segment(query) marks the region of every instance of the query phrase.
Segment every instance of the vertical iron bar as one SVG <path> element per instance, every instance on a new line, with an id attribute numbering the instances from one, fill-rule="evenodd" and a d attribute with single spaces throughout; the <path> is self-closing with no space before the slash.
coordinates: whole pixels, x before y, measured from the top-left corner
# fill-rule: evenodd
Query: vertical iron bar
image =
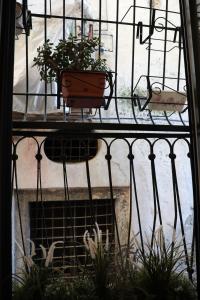
<path id="1" fill-rule="evenodd" d="M 133 100 L 134 94 L 133 96 L 134 82 L 134 71 L 135 55 L 135 27 L 134 23 L 135 25 L 136 10 L 135 6 L 136 4 L 136 0 L 134 0 L 133 7 L 133 24 L 132 41 L 132 62 L 131 79 L 131 96 L 132 106 L 133 116 L 136 124 L 138 123 L 135 112 L 135 108 L 134 104 L 135 105 Z"/>
<path id="2" fill-rule="evenodd" d="M 116 96 L 115 101 L 115 106 L 117 118 L 119 123 L 120 123 L 120 120 L 118 110 L 118 106 L 117 101 L 118 103 L 117 94 L 117 86 L 118 82 L 117 78 L 118 64 L 118 43 L 119 27 L 119 23 L 118 25 L 119 19 L 119 0 L 117 0 L 116 7 L 116 41 L 115 48 L 116 46 L 115 53 L 115 98 Z"/>
<path id="3" fill-rule="evenodd" d="M 157 206 L 159 219 L 160 225 L 162 225 L 162 219 L 160 205 L 158 190 L 157 180 L 156 176 L 155 163 L 155 159 L 152 159 L 151 164 L 152 174 L 153 186 L 154 194 L 154 198 L 156 202 Z M 153 155 L 155 155 L 154 153 Z"/>
<path id="4" fill-rule="evenodd" d="M 64 152 L 64 146 L 63 149 L 63 170 L 64 188 L 64 236 L 63 234 L 64 240 L 64 257 L 66 254 L 66 246 L 67 238 L 66 233 L 67 223 L 67 219 L 66 215 L 67 209 L 69 209 L 70 219 L 70 225 L 71 231 L 73 238 L 73 251 L 75 255 L 74 256 L 76 261 L 76 265 L 78 265 L 78 260 L 76 248 L 76 238 L 74 228 L 74 224 L 72 211 L 72 207 L 70 203 L 69 202 L 70 198 L 69 193 L 69 188 L 68 181 L 66 164 L 66 160 Z M 73 207 L 73 210 L 75 210 L 75 207 Z"/>
<path id="5" fill-rule="evenodd" d="M 168 33 L 167 29 L 166 29 L 165 30 L 164 44 L 163 61 L 163 81 L 162 79 L 163 91 L 164 89 L 165 81 L 166 65 L 167 47 L 167 33 Z M 166 28 L 167 28 L 168 16 L 168 0 L 166 0 L 166 4 L 165 17 L 165 28 Z"/>
<path id="6" fill-rule="evenodd" d="M 12 242 L 11 227 L 11 207 L 12 203 L 11 170 L 12 140 L 11 141 L 12 119 L 12 101 L 13 79 L 14 51 L 15 29 L 15 1 L 11 0 L 2 0 L 0 3 L 0 78 L 0 155 L 0 299 L 10 300 L 12 297 L 12 255 L 11 246 Z"/>
<path id="7" fill-rule="evenodd" d="M 177 206 L 177 197 L 176 192 L 175 183 L 173 175 L 173 163 L 172 159 L 173 161 L 172 150 L 173 152 L 172 147 L 170 147 L 170 152 L 169 157 L 171 161 L 171 165 L 172 177 L 173 190 L 174 206 L 174 221 L 173 228 L 176 232 L 177 224 L 178 213 Z"/>
<path id="8" fill-rule="evenodd" d="M 180 87 L 180 75 L 181 61 L 181 56 L 182 50 L 180 46 L 179 51 L 178 66 L 177 82 L 177 91 L 179 91 Z M 181 34 L 181 31 L 179 31 L 179 34 Z"/>
<path id="9" fill-rule="evenodd" d="M 90 176 L 90 172 L 88 158 L 86 158 L 86 174 L 88 186 L 89 199 L 90 203 L 90 208 L 91 222 L 91 226 L 95 224 L 94 209 L 92 197 L 91 183 Z"/>
<path id="10" fill-rule="evenodd" d="M 189 259 L 188 254 L 186 241 L 185 236 L 184 224 L 183 221 L 182 212 L 180 200 L 178 184 L 176 171 L 176 167 L 175 163 L 176 155 L 172 152 L 171 154 L 172 170 L 173 181 L 175 186 L 176 199 L 177 207 L 178 210 L 180 223 L 182 236 L 183 244 L 185 255 L 185 260 L 187 268 L 187 272 L 188 272 L 189 279 L 191 279 L 191 274 L 190 270 Z"/>
<path id="11" fill-rule="evenodd" d="M 195 247 L 195 229 L 193 225 L 192 241 L 191 250 L 190 265 L 191 273 L 195 272 L 194 271 L 194 263 Z M 193 283 L 193 280 L 192 281 Z"/>
<path id="12" fill-rule="evenodd" d="M 28 54 L 28 37 L 26 33 L 25 38 L 25 46 L 26 50 L 25 48 L 26 62 L 26 75 L 25 73 L 26 79 L 26 94 L 25 109 L 24 120 L 26 121 L 27 119 L 28 107 L 29 95 L 28 97 L 29 89 L 29 73 L 28 58 L 29 57 Z"/>
<path id="13" fill-rule="evenodd" d="M 200 106 L 199 102 L 200 96 L 200 87 L 198 82 L 200 77 L 200 58 L 199 51 L 200 45 L 198 24 L 197 13 L 196 1 L 194 0 L 186 1 L 188 0 L 180 0 L 181 20 L 183 32 L 184 57 L 185 63 L 187 86 L 187 95 L 189 106 L 189 117 L 191 129 L 191 161 L 193 184 L 194 208 L 194 224 L 195 230 L 196 252 L 197 283 L 198 299 L 200 299 L 200 253 L 200 185 L 199 181 L 200 175 L 200 132 L 199 134 L 200 121 L 199 117 L 200 113 Z"/>
<path id="14" fill-rule="evenodd" d="M 99 50 L 98 48 L 99 54 L 99 59 L 101 56 L 101 27 L 102 23 L 101 25 L 102 13 L 102 0 L 99 0 Z"/>
<path id="15" fill-rule="evenodd" d="M 99 115 L 100 123 L 102 123 L 102 117 L 101 112 L 101 108 L 98 109 Z"/>
<path id="16" fill-rule="evenodd" d="M 36 223 L 37 233 L 39 230 L 38 231 L 39 226 L 38 225 L 39 221 L 38 217 L 40 209 L 41 203 L 39 201 L 39 193 L 41 192 L 40 187 L 40 180 L 41 168 L 41 164 L 42 156 L 40 151 L 41 149 L 38 144 L 38 149 L 36 154 L 35 156 L 37 163 L 37 170 L 36 187 Z M 42 207 L 42 212 L 44 215 L 44 210 Z M 42 230 L 42 236 L 43 234 L 43 228 Z M 45 236 L 48 237 L 48 235 Z M 48 243 L 48 238 L 47 241 Z M 36 246 L 37 248 L 37 245 Z"/>
<path id="17" fill-rule="evenodd" d="M 42 175 L 41 160 L 42 162 L 41 148 L 43 144 L 44 141 L 43 140 L 39 147 L 36 156 L 37 162 L 38 160 L 37 166 L 38 170 L 37 174 L 38 178 L 37 177 L 38 187 L 39 189 L 38 194 L 40 191 L 40 199 L 42 210 L 42 237 L 44 240 L 44 235 L 43 233 L 45 228 L 45 236 L 47 241 L 48 249 L 49 247 L 49 242 L 48 238 L 46 222 L 45 217 L 45 208 L 43 198 L 42 181 Z"/>
<path id="18" fill-rule="evenodd" d="M 152 0 L 150 0 L 150 6 L 149 21 L 149 36 L 148 51 L 148 58 L 147 71 L 147 75 L 149 78 L 150 74 L 151 60 L 151 29 L 152 13 Z"/>
<path id="19" fill-rule="evenodd" d="M 18 211 L 19 223 L 21 238 L 22 243 L 22 247 L 25 257 L 26 255 L 26 250 L 24 238 L 23 228 L 21 212 L 19 196 L 18 180 L 17 169 L 17 158 L 15 158 L 13 162 L 13 166 L 14 178 L 16 194 L 17 207 Z"/>
<path id="20" fill-rule="evenodd" d="M 157 203 L 155 193 L 154 177 L 153 172 L 153 162 L 154 158 L 155 158 L 153 153 L 150 153 L 149 157 L 151 165 L 151 171 L 152 179 L 153 195 L 154 212 L 152 213 L 154 214 L 153 219 L 152 233 L 151 240 L 151 249 L 153 246 L 153 242 L 155 237 L 155 233 L 157 217 Z"/>
<path id="21" fill-rule="evenodd" d="M 41 165 L 41 161 L 42 157 L 40 157 L 40 161 L 38 163 L 39 170 L 38 171 L 38 176 L 39 176 L 38 180 L 40 195 L 40 200 L 42 204 L 43 202 L 43 198 L 42 183 L 42 174 Z M 40 146 L 39 153 L 41 153 L 41 144 Z"/>
<path id="22" fill-rule="evenodd" d="M 69 201 L 69 196 L 68 185 L 66 171 L 66 163 L 63 156 L 63 170 L 64 188 L 64 201 L 63 218 L 63 236 L 64 241 L 63 252 L 63 266 L 65 262 L 66 250 L 66 245 L 67 239 L 66 235 L 67 221 L 66 215 L 67 209 L 67 204 L 66 206 L 68 199 Z M 73 237 L 73 226 L 71 229 L 72 235 Z M 70 210 L 70 215 L 71 213 L 71 208 Z"/>
<path id="23" fill-rule="evenodd" d="M 190 264 L 191 271 L 193 274 L 194 269 L 194 265 L 195 259 L 194 260 L 195 252 L 195 225 L 194 214 L 193 216 L 193 227 L 192 240 L 191 249 Z M 190 161 L 191 173 L 192 176 L 193 169 L 192 171 L 191 156 L 191 144 L 189 144 L 189 151 L 187 155 Z"/>
<path id="24" fill-rule="evenodd" d="M 121 244 L 120 241 L 119 232 L 117 220 L 115 209 L 114 197 L 113 192 L 112 174 L 111 167 L 111 161 L 112 157 L 110 151 L 110 146 L 107 145 L 107 154 L 106 152 L 105 158 L 107 161 L 108 172 L 109 180 L 110 193 L 112 205 L 112 207 L 114 218 L 114 222 L 117 238 L 117 240 L 119 251 L 121 262 L 122 260 Z"/>
<path id="25" fill-rule="evenodd" d="M 151 68 L 151 35 L 152 27 L 151 29 L 152 17 L 153 13 L 152 10 L 153 6 L 152 4 L 152 0 L 150 0 L 150 7 L 149 22 L 149 36 L 148 51 L 148 58 L 147 71 L 147 75 L 149 79 Z M 155 124 L 151 113 L 151 110 L 149 110 L 149 115 L 151 120 L 153 124 Z"/>
<path id="26" fill-rule="evenodd" d="M 134 163 L 134 154 L 133 157 L 131 164 L 132 175 L 134 190 L 135 200 L 136 204 L 137 216 L 139 229 L 140 237 L 142 251 L 144 254 L 144 248 L 143 235 L 141 223 L 140 213 L 138 197 L 136 182 L 135 172 Z"/>
<path id="27" fill-rule="evenodd" d="M 47 0 L 44 0 L 44 16 L 45 14 L 44 23 L 44 39 L 46 43 L 47 40 L 47 17 L 46 19 L 47 11 Z M 44 107 L 44 121 L 48 120 L 47 119 L 47 94 L 46 96 L 47 92 L 47 85 L 46 81 L 44 82 L 45 86 L 45 91 L 44 102 L 45 100 Z M 45 70 L 46 72 L 46 67 Z"/>
<path id="28" fill-rule="evenodd" d="M 132 166 L 133 160 L 132 149 L 130 145 L 129 146 L 129 152 L 128 156 L 129 162 L 129 168 L 130 184 L 130 188 L 129 205 L 129 214 L 128 227 L 128 231 L 127 248 L 127 260 L 129 256 L 130 244 L 130 240 L 132 224 L 132 204 L 133 194 L 132 177 Z"/>
<path id="29" fill-rule="evenodd" d="M 65 36 L 65 25 L 66 21 L 65 16 L 65 0 L 63 0 L 63 41 L 66 37 Z"/>
<path id="30" fill-rule="evenodd" d="M 37 172 L 36 187 L 36 202 L 39 202 L 39 194 L 40 180 L 41 164 L 41 159 L 40 161 L 39 156 L 40 154 L 41 156 L 40 151 L 39 149 L 37 155 L 36 153 L 37 167 Z"/>
<path id="31" fill-rule="evenodd" d="M 84 19 L 83 21 L 84 13 L 84 0 L 81 0 L 81 39 L 83 37 L 84 33 Z"/>

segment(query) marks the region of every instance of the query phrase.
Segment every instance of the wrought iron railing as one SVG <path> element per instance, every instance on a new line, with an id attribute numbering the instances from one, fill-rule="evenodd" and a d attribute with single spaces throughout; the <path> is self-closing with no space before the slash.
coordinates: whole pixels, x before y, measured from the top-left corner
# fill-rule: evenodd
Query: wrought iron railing
<path id="1" fill-rule="evenodd" d="M 131 6 L 122 0 L 117 0 L 108 15 L 109 2 L 100 0 L 98 7 L 90 6 L 84 0 L 80 0 L 78 9 L 71 10 L 71 16 L 68 12 L 70 7 L 66 1 L 55 2 L 44 0 L 40 6 L 29 2 L 33 26 L 29 37 L 20 36 L 16 44 L 16 80 L 14 88 L 14 96 L 13 117 L 14 121 L 36 121 L 39 127 L 38 121 L 71 123 L 72 122 L 85 122 L 117 124 L 124 124 L 169 125 L 188 126 L 188 107 L 184 65 L 181 21 L 178 1 L 174 4 L 167 0 L 155 7 L 152 0 L 147 4 L 142 6 L 140 1 L 135 0 Z M 36 53 L 36 48 L 51 37 L 55 40 L 61 38 L 66 39 L 70 33 L 78 35 L 91 33 L 91 27 L 94 36 L 98 36 L 103 45 L 97 51 L 101 57 L 106 58 L 110 68 L 113 72 L 113 85 L 114 93 L 107 111 L 103 107 L 95 109 L 80 109 L 69 107 L 61 100 L 61 109 L 57 110 L 56 105 L 57 90 L 55 85 L 51 86 L 40 82 L 39 74 L 32 66 L 32 60 Z M 58 34 L 54 36 L 53 32 L 56 23 Z M 13 125 L 18 127 L 18 122 Z M 105 99 L 109 95 L 105 94 Z"/>
<path id="2" fill-rule="evenodd" d="M 36 243 L 37 254 L 41 256 L 37 240 L 47 246 L 50 240 L 54 242 L 61 239 L 64 243 L 60 250 L 58 260 L 63 263 L 67 261 L 62 259 L 62 251 L 68 249 L 70 245 L 78 248 L 83 246 L 83 241 L 81 237 L 67 234 L 71 227 L 76 234 L 77 226 L 74 213 L 69 217 L 69 210 L 78 209 L 78 199 L 87 201 L 88 209 L 78 213 L 76 217 L 88 218 L 92 220 L 81 225 L 86 230 L 90 230 L 101 217 L 96 218 L 95 209 L 98 199 L 110 199 L 112 204 L 112 216 L 115 229 L 115 244 L 121 247 L 126 245 L 130 246 L 131 238 L 136 234 L 142 248 L 148 239 L 153 242 L 155 232 L 161 225 L 164 231 L 166 241 L 171 242 L 175 235 L 183 250 L 184 256 L 181 267 L 187 274 L 190 280 L 195 281 L 196 279 L 193 209 L 193 198 L 191 168 L 190 161 L 191 157 L 190 138 L 185 134 L 152 135 L 130 134 L 125 139 L 121 136 L 104 138 L 97 134 L 75 136 L 61 133 L 53 136 L 51 132 L 46 138 L 22 137 L 13 141 L 13 164 L 12 173 L 13 195 L 17 213 L 15 223 L 15 239 L 21 246 L 27 256 L 29 252 L 29 244 L 30 232 L 32 232 L 32 238 Z M 82 145 L 89 140 L 99 139 L 99 147 L 98 154 L 89 161 L 87 148 L 85 154 L 85 162 L 73 163 L 68 162 L 71 157 L 70 151 L 65 152 L 65 145 L 61 142 L 61 163 L 49 162 L 43 150 L 45 139 L 58 139 L 68 141 L 76 139 Z M 52 210 L 48 213 L 45 207 L 54 203 L 56 210 L 56 200 L 66 206 L 68 217 L 62 214 L 61 216 L 52 215 Z M 38 222 L 34 221 L 35 232 L 30 228 L 31 224 L 29 220 L 29 203 L 34 203 L 38 213 Z M 111 226 L 109 221 L 98 224 L 104 230 Z M 63 220 L 62 227 L 53 225 L 57 217 Z M 27 151 L 29 146 L 29 153 L 25 162 L 23 153 Z M 106 219 L 106 206 L 102 214 Z M 51 218 L 51 224 L 47 223 Z M 74 200 L 75 206 L 71 205 Z"/>

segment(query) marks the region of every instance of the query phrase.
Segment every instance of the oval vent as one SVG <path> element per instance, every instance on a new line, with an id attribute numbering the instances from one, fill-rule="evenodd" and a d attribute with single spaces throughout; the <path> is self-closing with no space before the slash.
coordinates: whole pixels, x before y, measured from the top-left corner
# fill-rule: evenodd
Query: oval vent
<path id="1" fill-rule="evenodd" d="M 84 139 L 60 137 L 56 136 L 58 137 L 48 137 L 45 139 L 44 146 L 44 150 L 45 154 L 48 158 L 49 159 L 55 162 L 62 163 L 63 161 L 72 163 L 81 162 L 88 160 L 89 160 L 95 157 L 98 151 L 98 140 L 94 139 Z"/>

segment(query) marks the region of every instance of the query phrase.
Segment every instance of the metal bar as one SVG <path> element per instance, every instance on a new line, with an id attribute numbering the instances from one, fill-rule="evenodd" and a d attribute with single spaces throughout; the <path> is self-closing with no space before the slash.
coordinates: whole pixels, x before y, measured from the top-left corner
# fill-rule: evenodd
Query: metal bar
<path id="1" fill-rule="evenodd" d="M 158 190 L 157 183 L 155 165 L 155 159 L 156 157 L 153 151 L 153 147 L 151 144 L 150 149 L 150 153 L 149 158 L 151 166 L 152 187 L 153 189 L 153 201 L 154 205 L 153 220 L 152 232 L 151 243 L 151 247 L 153 247 L 153 243 L 155 236 L 156 224 L 157 220 L 157 216 L 158 214 L 160 226 L 161 224 L 162 226 L 162 219 L 160 206 Z"/>
<path id="2" fill-rule="evenodd" d="M 99 59 L 101 56 L 101 37 L 102 25 L 101 21 L 102 17 L 102 0 L 99 0 L 99 35 L 98 33 L 99 39 L 99 50 L 98 48 L 99 55 Z"/>
<path id="3" fill-rule="evenodd" d="M 44 121 L 48 120 L 47 119 L 47 84 L 45 80 L 45 88 L 44 103 Z M 46 43 L 47 40 L 47 20 L 48 19 L 44 18 L 44 39 Z M 47 13 L 47 0 L 44 0 L 44 12 L 46 16 Z"/>
<path id="4" fill-rule="evenodd" d="M 129 162 L 129 181 L 130 179 L 129 187 L 130 185 L 129 194 L 130 192 L 129 199 L 129 209 L 128 226 L 128 233 L 127 244 L 127 248 L 126 259 L 130 258 L 129 257 L 130 245 L 131 238 L 132 220 L 132 215 L 133 201 L 132 203 L 133 195 L 133 179 L 132 174 L 133 176 L 132 169 L 133 161 L 132 148 L 133 147 L 129 146 L 129 152 L 128 156 Z"/>
<path id="5" fill-rule="evenodd" d="M 36 207 L 38 214 L 39 212 L 39 204 L 43 203 L 42 187 L 41 172 L 41 164 L 42 156 L 40 151 L 41 149 L 38 144 L 38 149 L 37 153 L 35 157 L 37 162 L 37 174 L 36 195 Z M 42 205 L 42 212 L 43 216 L 42 221 L 45 225 L 44 216 L 44 208 Z M 38 222 L 39 218 L 37 217 L 36 227 L 38 227 Z M 48 247 L 49 249 L 48 238 L 47 240 Z M 43 229 L 42 231 L 42 238 L 43 236 Z M 46 237 L 48 236 L 46 231 Z M 40 202 L 39 199 L 39 195 L 40 197 Z"/>
<path id="6" fill-rule="evenodd" d="M 66 251 L 66 244 L 68 237 L 66 234 L 67 222 L 67 211 L 69 211 L 70 221 L 70 226 L 71 234 L 70 234 L 73 238 L 73 248 L 76 265 L 78 265 L 78 260 L 76 248 L 76 238 L 74 228 L 73 220 L 72 207 L 70 204 L 70 196 L 69 191 L 68 178 L 66 164 L 64 153 L 64 149 L 63 150 L 63 170 L 64 188 L 64 196 L 65 194 L 64 203 L 63 215 L 64 221 L 63 219 L 64 227 L 64 232 L 63 236 L 64 240 L 64 259 L 65 261 Z M 62 144 L 62 148 L 64 148 L 63 145 Z"/>
<path id="7" fill-rule="evenodd" d="M 196 1 L 194 0 L 186 1 L 188 0 L 180 0 L 180 5 L 183 29 L 184 57 L 186 69 L 187 85 L 187 95 L 189 104 L 189 116 L 191 128 L 192 137 L 191 138 L 191 160 L 193 183 L 194 205 L 194 223 L 195 229 L 196 251 L 197 284 L 197 290 L 200 291 L 200 263 L 199 265 L 200 257 L 200 186 L 199 182 L 200 174 L 200 136 L 199 132 L 200 122 L 199 120 L 200 110 L 199 100 L 200 96 L 200 87 L 198 83 L 200 76 L 200 58 L 199 51 L 200 45 L 198 27 L 197 16 L 197 12 Z M 200 293 L 197 298 L 200 299 Z"/>
<path id="8" fill-rule="evenodd" d="M 177 78 L 178 76 L 177 83 L 177 91 L 179 91 L 180 85 L 180 75 L 181 69 L 180 71 L 181 65 L 181 61 L 182 51 L 181 47 L 179 47 L 179 51 L 178 66 L 178 71 Z M 179 31 L 179 35 L 181 35 L 181 31 Z"/>
<path id="9" fill-rule="evenodd" d="M 73 136 L 80 137 L 89 137 L 87 136 L 98 138 L 121 138 L 119 139 L 128 138 L 179 138 L 190 138 L 190 134 L 184 133 L 158 133 L 154 132 L 156 133 L 141 132 L 143 133 L 135 132 L 100 132 L 102 133 L 97 132 L 93 132 L 91 133 L 83 131 L 72 131 L 69 133 L 66 131 L 62 133 L 57 132 L 51 133 L 53 132 L 41 131 L 42 132 L 36 131 L 15 131 L 12 136 L 19 136 L 30 137 L 35 136 L 35 137 L 39 136 L 48 137 L 63 135 L 69 137 L 75 137 Z"/>
<path id="10" fill-rule="evenodd" d="M 172 147 L 170 152 L 171 166 L 172 174 L 173 188 L 175 204 L 175 210 L 176 214 L 175 215 L 176 219 L 176 223 L 174 223 L 174 229 L 176 228 L 177 220 L 177 213 L 179 213 L 179 219 L 181 228 L 182 238 L 185 255 L 185 262 L 186 264 L 189 277 L 191 279 L 190 274 L 191 276 L 189 265 L 189 261 L 187 247 L 185 236 L 185 232 L 184 227 L 182 213 L 181 205 L 179 192 L 178 183 L 176 171 L 176 166 L 175 162 L 176 156 L 174 152 L 173 153 L 174 149 Z"/>
<path id="11" fill-rule="evenodd" d="M 145 122 L 149 125 L 152 126 L 152 124 L 157 126 L 161 124 L 161 122 L 168 126 L 168 131 L 171 131 L 171 127 L 172 129 L 175 125 L 184 127 L 189 125 L 187 124 L 189 123 L 187 119 L 183 119 L 181 113 L 178 113 L 179 119 L 175 119 L 175 113 L 172 113 L 171 116 L 161 115 L 153 115 L 149 113 L 148 113 L 147 117 L 143 116 L 137 117 L 137 125 L 142 124 Z M 78 113 L 73 115 L 72 111 L 72 115 L 68 114 L 65 114 L 62 116 L 49 115 L 49 119 L 52 120 L 56 123 L 60 122 L 59 118 L 66 124 L 71 123 L 72 119 L 70 116 L 75 117 L 77 117 L 77 123 L 79 122 L 80 126 L 82 126 L 81 120 L 82 121 L 87 121 L 87 123 L 90 119 L 92 122 L 96 124 L 101 123 L 105 123 L 110 122 L 107 124 L 113 124 L 113 129 L 115 129 L 116 125 L 119 124 L 118 119 L 115 117 L 102 117 L 102 115 L 101 114 L 97 115 L 96 113 L 90 116 L 91 115 L 78 114 Z M 120 120 L 132 124 L 134 118 L 130 117 L 121 117 Z M 35 121 L 36 122 L 40 121 L 42 119 L 34 114 L 27 123 Z M 18 117 L 14 120 L 19 122 L 19 121 L 23 122 L 22 118 Z M 48 121 L 45 123 L 47 123 L 46 127 L 48 130 L 49 126 Z M 174 115 L 174 118 L 171 118 L 172 115 Z M 156 123 L 157 120 L 160 123 Z M 169 116 L 170 118 L 170 123 L 169 120 Z M 144 110 L 147 111 L 147 109 Z M 168 122 L 167 120 L 168 117 Z"/>
<path id="12" fill-rule="evenodd" d="M 151 28 L 152 14 L 152 0 L 150 0 L 150 5 L 149 20 L 149 33 L 148 48 L 148 56 L 147 71 L 147 75 L 149 78 L 150 74 L 150 70 L 151 64 L 150 65 L 151 57 L 151 30 L 152 32 Z"/>
<path id="13" fill-rule="evenodd" d="M 135 55 L 135 26 L 133 26 L 132 41 L 132 62 L 131 79 L 131 95 L 133 116 L 136 123 L 136 124 L 138 123 L 137 120 L 135 112 L 135 109 L 133 99 L 134 80 L 134 71 Z M 136 5 L 136 0 L 134 0 L 133 11 L 133 23 L 135 23 L 136 14 L 135 3 Z"/>
<path id="14" fill-rule="evenodd" d="M 102 20 L 90 18 L 86 18 L 84 17 L 83 19 L 78 17 L 72 17 L 66 16 L 65 19 L 73 20 L 77 20 L 81 21 L 83 20 L 85 21 L 98 22 L 112 24 L 116 24 L 116 21 L 108 20 L 106 20 L 102 19 Z M 31 16 L 33 17 L 44 18 L 48 19 L 49 18 L 63 19 L 63 16 L 56 15 L 44 14 L 32 14 Z M 157 26 L 155 25 L 154 29 L 165 30 L 176 31 L 176 28 L 174 27 L 167 27 Z M 121 25 L 137 26 L 138 25 L 137 23 L 127 22 L 122 22 L 118 21 L 118 24 Z M 149 24 L 143 24 L 143 27 L 149 28 Z"/>
<path id="15" fill-rule="evenodd" d="M 9 300 L 12 299 L 12 267 L 11 238 L 11 201 L 12 197 L 11 186 L 11 162 L 12 144 L 11 139 L 12 131 L 12 101 L 13 79 L 14 51 L 15 29 L 15 1 L 11 0 L 0 1 L 0 78 L 0 134 L 0 246 L 0 299 L 5 299 Z"/>
<path id="16" fill-rule="evenodd" d="M 29 69 L 28 62 L 29 57 L 28 52 L 28 37 L 26 34 L 25 39 L 25 47 L 26 63 L 26 72 L 25 76 L 26 80 L 26 102 L 25 107 L 24 120 L 28 119 L 27 118 L 28 107 L 29 95 L 28 97 L 29 89 L 29 76 L 28 67 Z"/>
<path id="17" fill-rule="evenodd" d="M 15 185 L 15 188 L 13 185 L 13 192 L 14 196 L 16 196 L 17 208 L 18 212 L 19 224 L 21 236 L 22 247 L 25 257 L 26 255 L 26 249 L 25 245 L 24 236 L 23 232 L 24 232 L 23 228 L 21 212 L 20 202 L 19 195 L 18 190 L 19 192 L 18 185 L 18 179 L 17 164 L 17 160 L 18 156 L 16 154 L 16 147 L 14 147 L 13 158 L 14 156 L 13 165 L 13 173 Z M 14 193 L 14 187 L 16 192 Z"/>
<path id="18" fill-rule="evenodd" d="M 85 162 L 86 168 L 86 174 L 88 189 L 88 193 L 90 205 L 90 209 L 91 225 L 91 229 L 95 224 L 94 207 L 93 205 L 92 190 L 91 184 L 90 171 L 88 159 L 87 158 Z"/>
<path id="19" fill-rule="evenodd" d="M 164 45 L 163 61 L 163 78 L 162 82 L 163 90 L 164 90 L 165 85 L 165 81 L 166 65 L 166 60 L 167 52 L 166 54 L 167 44 L 167 37 L 168 31 L 166 30 L 165 29 Z M 166 27 L 168 20 L 168 0 L 166 0 L 166 4 L 165 19 L 165 27 Z"/>
<path id="20" fill-rule="evenodd" d="M 117 246 L 119 247 L 119 251 L 121 262 L 122 260 L 122 253 L 120 240 L 118 224 L 115 209 L 114 200 L 113 185 L 112 176 L 112 172 L 111 163 L 112 157 L 110 153 L 110 146 L 107 145 L 107 152 L 105 158 L 107 161 L 108 174 L 109 180 L 110 193 L 110 197 L 112 204 L 112 208 L 114 219 L 114 223 L 115 229 L 117 240 Z"/>
<path id="21" fill-rule="evenodd" d="M 83 130 L 87 130 L 90 132 L 93 130 L 117 130 L 115 131 L 126 130 L 133 131 L 135 130 L 151 132 L 151 131 L 156 132 L 154 131 L 161 132 L 190 132 L 190 130 L 189 126 L 183 126 L 175 125 L 171 126 L 167 125 L 159 125 L 155 126 L 150 124 L 151 125 L 141 124 L 121 124 L 115 123 L 117 124 L 107 123 L 96 123 L 92 122 L 94 123 L 82 123 L 81 125 L 81 129 Z M 13 124 L 13 128 L 17 129 L 30 129 L 32 130 L 37 129 L 62 130 L 66 129 L 76 130 L 76 129 L 80 130 L 80 124 L 76 123 L 56 122 L 39 122 L 41 121 L 33 122 L 26 122 L 14 121 Z"/>
<path id="22" fill-rule="evenodd" d="M 141 244 L 142 253 L 144 253 L 144 245 L 143 234 L 141 220 L 140 213 L 139 202 L 137 189 L 136 180 L 135 172 L 134 161 L 134 155 L 133 158 L 131 160 L 131 165 L 132 175 L 134 190 L 134 194 L 136 205 L 137 216 L 139 229 L 140 236 L 140 240 Z"/>
<path id="23" fill-rule="evenodd" d="M 65 29 L 66 22 L 65 13 L 65 0 L 63 0 L 63 41 L 65 38 L 65 34 L 66 36 Z"/>
<path id="24" fill-rule="evenodd" d="M 42 169 L 41 165 L 42 159 L 41 148 L 43 144 L 43 141 L 40 145 L 38 143 L 38 149 L 35 159 L 36 157 L 37 163 L 37 187 L 36 196 L 39 196 L 40 194 L 40 200 L 39 198 L 37 203 L 38 207 L 40 202 L 41 203 L 42 209 L 42 220 L 43 226 L 45 229 L 46 230 L 42 230 L 42 239 L 46 239 L 48 247 L 49 248 L 50 244 L 49 246 L 48 236 L 46 228 L 46 221 L 44 217 L 45 217 L 45 211 L 43 197 L 42 179 Z"/>
<path id="25" fill-rule="evenodd" d="M 114 90 L 115 98 L 117 95 L 117 88 L 118 80 L 117 76 L 118 66 L 118 48 L 119 32 L 119 0 L 117 0 L 116 7 L 116 23 L 115 21 L 116 29 L 116 36 L 115 51 L 115 83 Z M 116 114 L 119 124 L 120 122 L 119 114 L 118 110 L 118 106 L 117 99 L 115 99 L 115 106 Z"/>
<path id="26" fill-rule="evenodd" d="M 192 274 L 194 272 L 195 264 L 196 255 L 195 250 L 195 224 L 194 219 L 193 220 L 193 225 L 192 242 L 191 246 L 190 261 L 190 268 Z M 190 176 L 191 175 L 192 177 L 192 172 L 191 155 L 191 146 L 190 144 L 188 145 L 189 149 L 187 156 L 190 162 L 191 172 Z M 193 214 L 193 218 L 194 218 L 194 213 Z"/>
<path id="27" fill-rule="evenodd" d="M 102 118 L 101 109 L 99 108 L 98 110 L 100 123 L 102 123 Z"/>
<path id="28" fill-rule="evenodd" d="M 83 37 L 84 33 L 84 0 L 81 0 L 81 39 Z"/>
<path id="29" fill-rule="evenodd" d="M 162 224 L 162 216 L 161 212 L 159 196 L 158 187 L 156 171 L 155 163 L 155 159 L 156 157 L 154 153 L 152 151 L 151 156 L 152 154 L 153 158 L 151 158 L 151 170 L 152 174 L 153 190 L 153 195 L 156 202 L 156 204 L 158 212 L 159 222 L 161 226 Z"/>

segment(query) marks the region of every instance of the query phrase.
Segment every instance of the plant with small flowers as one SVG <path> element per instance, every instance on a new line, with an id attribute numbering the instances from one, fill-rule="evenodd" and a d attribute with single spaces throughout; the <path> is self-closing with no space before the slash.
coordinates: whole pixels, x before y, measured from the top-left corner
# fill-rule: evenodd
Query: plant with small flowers
<path id="1" fill-rule="evenodd" d="M 95 228 L 93 228 L 93 239 L 91 236 L 89 232 L 85 231 L 83 238 L 84 243 L 85 247 L 89 254 L 91 258 L 93 267 L 92 277 L 95 285 L 96 293 L 100 299 L 105 299 L 110 296 L 109 295 L 109 288 L 108 288 L 110 283 L 109 276 L 111 272 L 112 265 L 111 252 L 110 254 L 109 232 L 107 228 L 106 233 L 106 239 L 105 243 L 103 242 L 102 235 L 102 230 L 100 230 L 98 225 L 99 224 L 95 223 Z"/>
<path id="2" fill-rule="evenodd" d="M 50 246 L 48 251 L 43 245 L 40 245 L 43 255 L 43 262 L 44 260 L 43 266 L 36 265 L 33 258 L 36 256 L 36 249 L 35 245 L 33 241 L 29 240 L 31 245 L 30 255 L 24 255 L 24 252 L 20 245 L 15 241 L 22 255 L 22 258 L 24 262 L 25 267 L 22 271 L 21 275 L 16 274 L 14 277 L 13 290 L 13 299 L 16 300 L 28 300 L 26 299 L 33 300 L 37 299 L 39 300 L 46 299 L 45 296 L 47 290 L 50 285 L 59 283 L 59 276 L 58 272 L 51 267 L 54 255 L 54 251 L 57 244 L 63 244 L 63 241 L 56 241 Z"/>

